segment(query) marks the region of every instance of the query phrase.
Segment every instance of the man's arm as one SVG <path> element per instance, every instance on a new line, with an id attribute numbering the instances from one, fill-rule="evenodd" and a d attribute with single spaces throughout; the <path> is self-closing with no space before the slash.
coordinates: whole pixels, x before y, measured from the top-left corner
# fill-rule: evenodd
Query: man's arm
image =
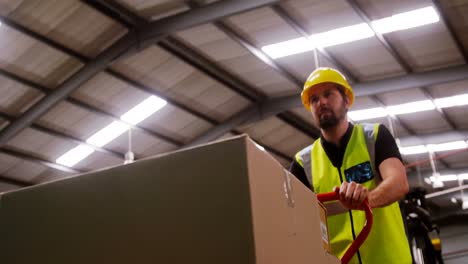
<path id="1" fill-rule="evenodd" d="M 382 178 L 382 182 L 374 189 L 369 192 L 368 200 L 371 207 L 381 207 L 386 206 L 390 204 L 403 198 L 409 190 L 409 184 L 408 186 L 406 171 L 404 166 L 400 160 L 396 158 L 388 158 L 381 163 L 379 167 L 380 173 Z"/>
<path id="2" fill-rule="evenodd" d="M 340 195 L 342 204 L 350 209 L 358 209 L 364 200 L 367 198 L 371 207 L 383 207 L 401 199 L 407 193 L 409 188 L 407 180 L 406 171 L 402 162 L 400 153 L 393 137 L 385 126 L 380 125 L 379 132 L 375 146 L 375 163 L 379 170 L 382 180 L 377 187 L 370 191 L 360 184 L 344 182 L 340 189 Z"/>

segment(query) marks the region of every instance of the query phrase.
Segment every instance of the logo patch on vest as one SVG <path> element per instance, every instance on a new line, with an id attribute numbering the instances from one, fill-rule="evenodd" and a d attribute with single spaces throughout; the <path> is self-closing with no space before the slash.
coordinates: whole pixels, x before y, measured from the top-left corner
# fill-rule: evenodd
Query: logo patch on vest
<path id="1" fill-rule="evenodd" d="M 351 182 L 353 181 L 357 183 L 363 183 L 368 181 L 374 178 L 371 165 L 369 161 L 366 161 L 366 162 L 358 164 L 352 167 L 345 170 L 345 175 L 347 182 Z"/>

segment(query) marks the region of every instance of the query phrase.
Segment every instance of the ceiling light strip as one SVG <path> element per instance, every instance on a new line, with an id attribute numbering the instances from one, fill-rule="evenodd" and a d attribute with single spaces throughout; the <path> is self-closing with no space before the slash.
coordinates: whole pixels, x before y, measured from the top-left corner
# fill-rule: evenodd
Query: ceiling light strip
<path id="1" fill-rule="evenodd" d="M 331 30 L 311 35 L 308 37 L 301 37 L 265 46 L 261 49 L 272 58 L 274 59 L 301 53 L 314 50 L 316 48 L 324 48 L 339 45 L 373 37 L 375 33 L 369 25 L 365 23 L 352 25 Z M 384 34 L 418 27 L 438 22 L 440 19 L 433 6 L 423 8 L 414 10 L 398 14 L 388 17 L 372 21 L 371 24 L 377 33 Z"/>
<path id="2" fill-rule="evenodd" d="M 130 129 L 132 125 L 136 125 L 164 107 L 167 103 L 166 101 L 156 96 L 150 96 L 134 107 L 125 113 L 119 118 L 123 121 L 114 121 L 91 136 L 86 141 L 88 144 L 99 147 L 103 147 Z M 56 163 L 67 166 L 72 167 L 90 155 L 95 151 L 92 147 L 82 144 L 70 150 L 56 159 Z"/>

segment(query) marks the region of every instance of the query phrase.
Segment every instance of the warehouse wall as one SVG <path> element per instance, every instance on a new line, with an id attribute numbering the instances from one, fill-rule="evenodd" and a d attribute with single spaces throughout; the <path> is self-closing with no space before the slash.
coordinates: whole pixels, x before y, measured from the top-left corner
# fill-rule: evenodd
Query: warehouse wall
<path id="1" fill-rule="evenodd" d="M 468 263 L 468 223 L 463 224 L 455 224 L 443 226 L 440 227 L 441 231 L 440 233 L 442 245 L 442 251 L 444 258 L 445 264 L 464 264 Z"/>

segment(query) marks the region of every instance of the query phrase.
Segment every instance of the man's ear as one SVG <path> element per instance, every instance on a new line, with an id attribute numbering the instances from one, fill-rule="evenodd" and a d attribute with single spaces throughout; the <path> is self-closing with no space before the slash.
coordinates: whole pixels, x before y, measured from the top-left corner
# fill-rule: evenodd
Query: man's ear
<path id="1" fill-rule="evenodd" d="M 345 102 L 346 109 L 349 110 L 350 106 L 350 100 L 347 94 L 344 98 Z"/>

